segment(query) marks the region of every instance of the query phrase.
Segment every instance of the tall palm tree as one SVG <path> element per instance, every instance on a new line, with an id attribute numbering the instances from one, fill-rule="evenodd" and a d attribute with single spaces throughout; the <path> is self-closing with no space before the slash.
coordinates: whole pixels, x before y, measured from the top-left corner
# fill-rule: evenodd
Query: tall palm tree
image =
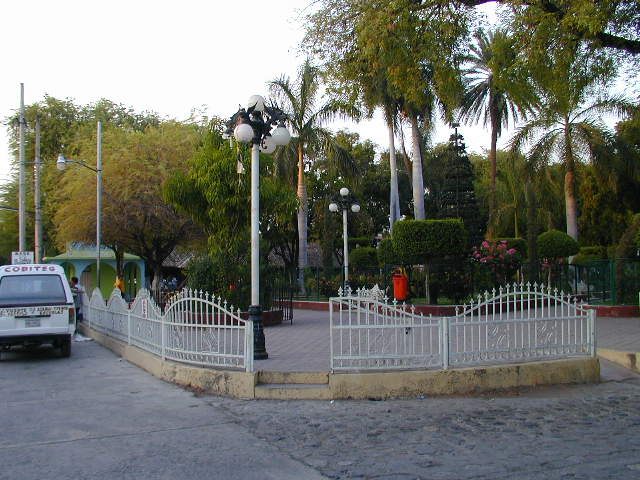
<path id="1" fill-rule="evenodd" d="M 504 30 L 497 30 L 487 33 L 481 30 L 475 34 L 476 43 L 470 47 L 470 53 L 467 60 L 469 66 L 465 69 L 466 83 L 466 90 L 460 106 L 460 117 L 466 123 L 477 123 L 481 118 L 484 126 L 489 124 L 491 131 L 489 158 L 491 168 L 489 206 L 489 224 L 490 232 L 494 224 L 493 219 L 496 213 L 496 188 L 497 166 L 496 158 L 497 142 L 504 128 L 509 126 L 510 121 L 516 122 L 525 117 L 532 111 L 536 103 L 533 86 L 526 76 L 514 67 L 517 59 L 512 40 Z"/>
<path id="2" fill-rule="evenodd" d="M 358 116 L 354 110 L 349 111 L 348 107 L 333 100 L 320 104 L 318 96 L 321 84 L 319 70 L 307 59 L 299 70 L 297 79 L 293 83 L 289 77 L 282 76 L 268 83 L 276 104 L 288 115 L 288 122 L 294 135 L 289 145 L 288 153 L 293 154 L 297 162 L 297 195 L 299 203 L 297 216 L 298 238 L 298 262 L 300 287 L 303 288 L 302 270 L 308 265 L 307 247 L 308 231 L 308 202 L 305 178 L 305 162 L 316 156 L 322 155 L 329 165 L 339 170 L 347 176 L 354 176 L 353 166 L 349 154 L 336 143 L 331 132 L 322 126 L 339 114 Z M 287 150 L 278 152 L 286 157 Z"/>
<path id="3" fill-rule="evenodd" d="M 613 114 L 621 115 L 632 111 L 634 106 L 622 96 L 596 96 L 601 79 L 591 74 L 590 68 L 581 62 L 581 57 L 577 55 L 572 61 L 558 62 L 553 71 L 548 72 L 547 80 L 540 85 L 542 92 L 542 104 L 527 123 L 518 129 L 511 141 L 511 147 L 515 150 L 520 150 L 531 144 L 528 154 L 529 161 L 535 164 L 547 163 L 556 159 L 563 163 L 564 171 L 564 194 L 566 225 L 567 234 L 578 241 L 578 220 L 576 189 L 576 166 L 580 161 L 594 160 L 597 147 L 605 143 L 609 133 L 601 122 L 602 115 Z"/>

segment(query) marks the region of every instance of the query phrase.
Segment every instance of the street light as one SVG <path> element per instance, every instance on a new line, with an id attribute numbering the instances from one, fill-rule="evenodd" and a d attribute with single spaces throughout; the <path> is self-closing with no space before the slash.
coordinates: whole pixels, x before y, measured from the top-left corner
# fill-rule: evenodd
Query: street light
<path id="1" fill-rule="evenodd" d="M 68 159 L 61 153 L 58 156 L 56 167 L 61 171 L 65 170 L 67 162 L 77 164 L 96 172 L 97 176 L 97 194 L 96 217 L 96 277 L 97 287 L 100 288 L 100 261 L 101 257 L 100 253 L 101 237 L 101 219 L 102 197 L 102 121 L 97 121 L 97 155 L 96 168 L 94 168 L 84 162 Z"/>
<path id="2" fill-rule="evenodd" d="M 347 221 L 347 213 L 349 209 L 354 213 L 358 213 L 360 210 L 360 206 L 351 195 L 350 197 L 348 188 L 344 187 L 340 189 L 340 197 L 334 202 L 330 203 L 329 208 L 330 211 L 335 213 L 342 209 L 343 215 L 343 244 L 344 252 L 343 250 L 344 279 L 343 290 L 345 290 L 348 285 L 348 244 Z"/>
<path id="3" fill-rule="evenodd" d="M 239 143 L 252 143 L 251 166 L 251 304 L 249 308 L 249 320 L 253 322 L 254 338 L 254 359 L 265 359 L 269 357 L 266 350 L 259 295 L 259 152 L 272 153 L 277 146 L 284 146 L 288 144 L 291 137 L 284 123 L 287 117 L 279 108 L 266 106 L 264 98 L 258 95 L 254 95 L 249 98 L 247 109 L 241 108 L 233 115 L 227 123 L 226 135 L 234 137 Z M 276 127 L 272 132 L 272 125 Z"/>

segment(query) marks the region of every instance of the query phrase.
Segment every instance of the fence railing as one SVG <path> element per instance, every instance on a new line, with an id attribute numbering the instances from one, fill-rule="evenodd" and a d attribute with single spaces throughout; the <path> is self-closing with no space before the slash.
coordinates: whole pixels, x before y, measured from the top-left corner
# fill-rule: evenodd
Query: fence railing
<path id="1" fill-rule="evenodd" d="M 341 288 L 338 297 L 330 300 L 330 358 L 331 370 L 376 369 L 403 369 L 437 367 L 442 365 L 442 334 L 439 319 L 415 313 L 415 308 L 398 305 L 396 301 L 389 304 L 387 298 L 382 296 L 380 290 L 358 290 L 352 297 L 350 289 L 343 293 Z"/>
<path id="2" fill-rule="evenodd" d="M 478 301 L 461 307 L 454 317 L 425 316 L 416 312 L 415 308 L 389 301 L 379 289 L 339 292 L 339 297 L 330 298 L 331 370 L 353 370 L 433 368 L 495 364 L 586 356 L 595 356 L 595 310 L 585 309 L 577 303 L 577 298 L 542 285 L 521 283 L 499 288 L 478 297 Z"/>
<path id="3" fill-rule="evenodd" d="M 410 296 L 425 301 L 428 284 L 430 303 L 456 304 L 504 284 L 516 282 L 544 283 L 565 292 L 580 295 L 590 303 L 636 304 L 640 290 L 640 258 L 622 259 L 593 260 L 583 264 L 554 264 L 526 263 L 502 269 L 490 264 L 465 261 L 450 263 L 432 263 L 427 266 L 403 266 L 409 278 Z M 308 267 L 305 271 L 305 298 L 311 300 L 323 300 L 336 295 L 337 290 L 343 283 L 343 268 Z M 401 265 L 386 265 L 382 267 L 350 267 L 349 282 L 353 289 L 366 288 L 376 284 L 388 292 L 392 292 L 392 274 Z"/>
<path id="4" fill-rule="evenodd" d="M 89 301 L 86 319 L 88 326 L 128 344 L 133 345 L 163 358 L 194 365 L 213 367 L 229 367 L 253 371 L 253 323 L 240 317 L 240 312 L 218 297 L 211 296 L 205 292 L 186 289 L 177 293 L 169 299 L 164 310 L 157 305 L 147 290 L 141 290 L 130 307 L 122 298 L 118 289 L 114 290 L 106 304 L 100 291 L 95 289 Z"/>

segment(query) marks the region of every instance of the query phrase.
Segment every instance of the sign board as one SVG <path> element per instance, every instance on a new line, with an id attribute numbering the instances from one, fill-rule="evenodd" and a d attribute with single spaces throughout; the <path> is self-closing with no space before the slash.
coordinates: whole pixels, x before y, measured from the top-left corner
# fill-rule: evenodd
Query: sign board
<path id="1" fill-rule="evenodd" d="M 34 264 L 34 251 L 13 251 L 12 254 L 12 264 Z"/>

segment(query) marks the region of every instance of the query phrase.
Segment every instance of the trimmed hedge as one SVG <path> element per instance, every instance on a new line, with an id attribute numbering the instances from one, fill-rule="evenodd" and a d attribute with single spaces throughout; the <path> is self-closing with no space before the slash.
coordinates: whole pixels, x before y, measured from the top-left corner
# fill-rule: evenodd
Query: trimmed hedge
<path id="1" fill-rule="evenodd" d="M 423 264 L 434 258 L 463 255 L 467 249 L 468 235 L 461 219 L 444 219 L 442 220 L 405 220 L 395 223 L 392 239 L 393 248 L 400 263 L 407 264 Z"/>
<path id="2" fill-rule="evenodd" d="M 372 247 L 360 247 L 352 250 L 349 254 L 349 264 L 354 267 L 374 267 L 378 265 L 377 249 Z"/>
<path id="3" fill-rule="evenodd" d="M 580 265 L 587 264 L 592 261 L 606 259 L 607 257 L 607 248 L 603 246 L 586 246 L 580 248 L 579 252 L 573 259 L 573 264 L 578 264 Z"/>
<path id="4" fill-rule="evenodd" d="M 566 233 L 556 230 L 551 230 L 538 235 L 538 255 L 542 258 L 551 259 L 558 259 L 568 257 L 577 254 L 579 251 L 579 243 Z"/>
<path id="5" fill-rule="evenodd" d="M 524 259 L 528 257 L 528 252 L 527 243 L 524 238 L 514 237 L 503 237 L 495 239 L 498 241 L 506 241 L 508 249 L 514 248 L 519 253 L 521 258 Z"/>

